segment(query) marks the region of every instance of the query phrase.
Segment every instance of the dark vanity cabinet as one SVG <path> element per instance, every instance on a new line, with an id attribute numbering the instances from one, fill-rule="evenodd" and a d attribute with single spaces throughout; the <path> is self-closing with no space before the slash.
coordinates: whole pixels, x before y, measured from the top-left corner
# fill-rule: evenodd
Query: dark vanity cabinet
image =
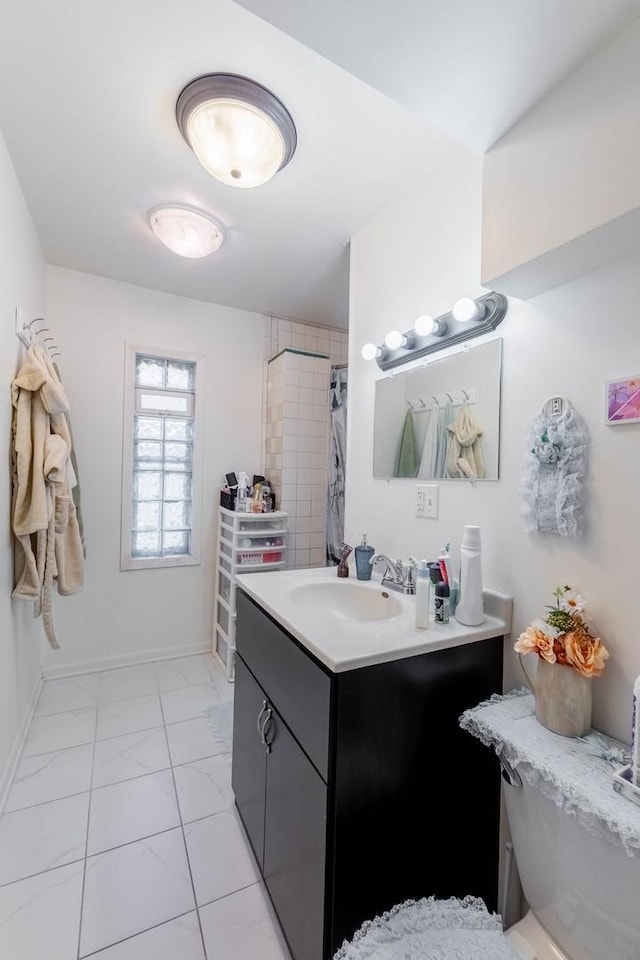
<path id="1" fill-rule="evenodd" d="M 328 960 L 363 922 L 409 898 L 477 895 L 496 910 L 500 779 L 496 755 L 458 727 L 459 714 L 502 688 L 502 636 L 339 673 L 329 671 L 242 591 L 238 591 L 232 777 L 236 805 L 294 960 Z"/>

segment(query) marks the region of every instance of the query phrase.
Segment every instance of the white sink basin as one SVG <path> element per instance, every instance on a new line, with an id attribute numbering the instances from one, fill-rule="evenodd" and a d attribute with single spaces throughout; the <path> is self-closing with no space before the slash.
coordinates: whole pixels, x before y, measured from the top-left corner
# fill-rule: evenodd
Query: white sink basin
<path id="1" fill-rule="evenodd" d="M 403 613 L 403 606 L 398 597 L 378 586 L 368 586 L 343 580 L 337 580 L 332 582 L 322 581 L 309 582 L 295 587 L 290 592 L 291 600 L 310 611 L 324 615 L 329 614 L 338 620 L 356 622 L 391 620 Z"/>

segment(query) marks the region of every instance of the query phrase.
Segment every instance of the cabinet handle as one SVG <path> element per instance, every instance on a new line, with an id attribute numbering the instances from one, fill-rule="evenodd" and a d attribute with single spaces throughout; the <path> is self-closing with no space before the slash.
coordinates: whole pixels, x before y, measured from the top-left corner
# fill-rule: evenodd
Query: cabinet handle
<path id="1" fill-rule="evenodd" d="M 271 745 L 266 738 L 266 731 L 272 719 L 272 710 L 271 706 L 268 706 L 260 729 L 261 740 L 265 748 L 266 753 L 270 753 L 271 749 Z"/>
<path id="2" fill-rule="evenodd" d="M 260 737 L 262 742 L 264 743 L 263 735 L 261 725 L 261 720 L 263 715 L 268 707 L 268 702 L 265 698 L 262 703 L 262 707 L 258 715 L 257 722 L 257 732 Z"/>

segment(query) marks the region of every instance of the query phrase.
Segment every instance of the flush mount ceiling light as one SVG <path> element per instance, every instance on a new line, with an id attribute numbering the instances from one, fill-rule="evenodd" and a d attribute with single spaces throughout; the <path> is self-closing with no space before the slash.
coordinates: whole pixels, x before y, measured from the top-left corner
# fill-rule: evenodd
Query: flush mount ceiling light
<path id="1" fill-rule="evenodd" d="M 382 370 L 386 370 L 447 347 L 451 346 L 496 329 L 506 314 L 508 305 L 507 298 L 499 293 L 491 292 L 475 299 L 463 298 L 455 303 L 450 312 L 436 318 L 426 314 L 417 318 L 413 329 L 404 333 L 394 330 L 388 332 L 383 345 L 365 344 L 361 351 L 364 359 L 375 359 Z"/>
<path id="2" fill-rule="evenodd" d="M 297 137 L 294 122 L 286 107 L 266 88 L 248 78 L 231 74 L 216 73 L 202 76 L 190 82 L 180 93 L 176 106 L 176 118 L 181 133 L 203 166 L 213 177 L 230 186 L 244 188 L 259 186 L 270 179 L 289 162 L 296 149 Z"/>
<path id="3" fill-rule="evenodd" d="M 152 209 L 148 216 L 150 227 L 158 239 L 171 251 L 185 258 L 202 258 L 218 251 L 224 242 L 224 232 L 222 226 L 206 213 L 184 205 L 161 205 Z"/>

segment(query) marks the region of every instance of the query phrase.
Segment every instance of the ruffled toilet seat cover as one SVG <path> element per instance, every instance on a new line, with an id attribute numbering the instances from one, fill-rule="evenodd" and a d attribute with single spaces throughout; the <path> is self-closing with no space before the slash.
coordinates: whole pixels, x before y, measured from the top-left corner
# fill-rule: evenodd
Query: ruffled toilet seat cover
<path id="1" fill-rule="evenodd" d="M 440 960 L 522 960 L 503 936 L 500 916 L 489 913 L 483 901 L 477 898 L 439 900 L 432 897 L 416 901 L 410 900 L 396 906 L 386 913 L 367 922 L 356 932 L 350 942 L 345 942 L 335 955 L 333 960 Z"/>

